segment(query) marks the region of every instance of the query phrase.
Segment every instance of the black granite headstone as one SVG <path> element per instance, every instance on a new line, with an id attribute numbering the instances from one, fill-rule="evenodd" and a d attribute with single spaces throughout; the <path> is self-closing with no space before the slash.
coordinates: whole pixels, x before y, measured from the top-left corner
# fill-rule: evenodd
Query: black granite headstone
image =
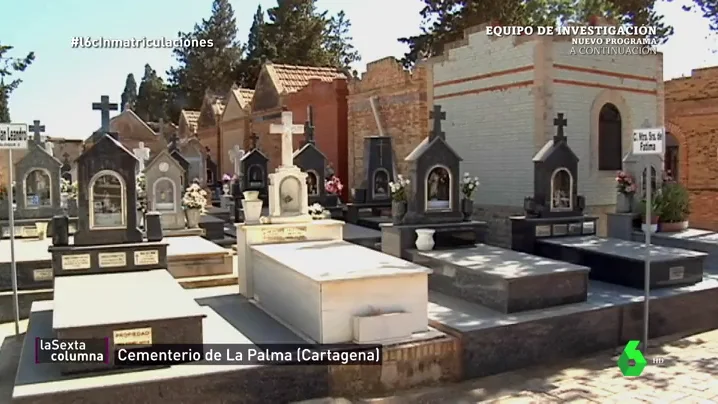
<path id="1" fill-rule="evenodd" d="M 252 145 L 251 150 L 242 157 L 240 167 L 242 175 L 240 179 L 241 191 L 259 191 L 261 199 L 266 200 L 268 180 L 268 159 L 257 147 L 257 142 L 258 138 L 256 134 L 251 135 Z"/>
<path id="2" fill-rule="evenodd" d="M 69 243 L 69 217 L 66 215 L 57 215 L 53 217 L 51 224 L 52 228 L 52 242 L 54 246 L 67 246 Z"/>
<path id="3" fill-rule="evenodd" d="M 325 207 L 331 207 L 336 206 L 337 202 L 336 197 L 330 198 L 325 188 L 325 182 L 328 177 L 326 171 L 329 161 L 326 157 L 317 147 L 314 140 L 314 129 L 312 109 L 310 105 L 308 109 L 308 119 L 305 123 L 304 131 L 305 139 L 303 147 L 296 151 L 293 156 L 294 164 L 307 174 L 307 185 L 308 201 L 309 205 L 318 203 Z"/>
<path id="4" fill-rule="evenodd" d="M 394 181 L 396 170 L 392 142 L 392 138 L 387 136 L 373 136 L 364 138 L 364 153 L 363 157 L 364 167 L 364 177 L 361 187 L 353 192 L 356 196 L 364 189 L 365 195 L 363 202 L 385 202 L 390 200 L 391 196 L 389 188 L 389 183 Z"/>
<path id="5" fill-rule="evenodd" d="M 567 121 L 560 112 L 554 120 L 554 124 L 557 128 L 556 135 L 533 157 L 534 167 L 534 193 L 532 197 L 527 197 L 524 202 L 527 217 L 568 217 L 581 216 L 585 207 L 585 201 L 583 197 L 578 195 L 578 158 L 568 145 L 564 131 Z"/>
<path id="6" fill-rule="evenodd" d="M 163 238 L 163 233 L 161 221 L 161 216 L 160 212 L 153 211 L 145 213 L 145 222 L 146 234 L 147 240 L 151 242 L 156 241 L 161 241 Z"/>
<path id="7" fill-rule="evenodd" d="M 440 120 L 445 119 L 445 113 L 440 110 L 441 106 L 435 106 L 431 116 L 434 120 L 434 129 L 428 138 L 424 139 L 405 159 L 409 163 L 410 169 L 409 177 L 411 181 L 408 198 L 408 209 L 404 219 L 404 224 L 435 223 L 448 223 L 459 222 L 463 220 L 463 215 L 460 208 L 460 167 L 461 157 L 448 145 L 441 130 Z"/>
<path id="8" fill-rule="evenodd" d="M 61 177 L 66 180 L 71 182 L 73 181 L 71 172 L 72 168 L 71 163 L 69 157 L 70 157 L 69 153 L 65 152 L 63 155 L 63 159 L 61 169 Z"/>

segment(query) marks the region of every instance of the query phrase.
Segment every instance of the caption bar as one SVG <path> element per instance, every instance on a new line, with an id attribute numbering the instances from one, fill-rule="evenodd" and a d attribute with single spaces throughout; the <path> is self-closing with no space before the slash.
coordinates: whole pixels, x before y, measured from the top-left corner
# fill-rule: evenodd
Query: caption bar
<path id="1" fill-rule="evenodd" d="M 363 345 L 347 344 L 325 345 L 299 344 L 265 344 L 261 345 L 243 344 L 200 344 L 196 345 L 180 344 L 162 344 L 142 347 L 134 346 L 115 346 L 113 350 L 108 339 L 78 340 L 44 339 L 36 338 L 36 363 L 103 363 L 118 366 L 166 366 L 187 363 L 213 365 L 382 365 L 382 347 L 378 345 Z"/>

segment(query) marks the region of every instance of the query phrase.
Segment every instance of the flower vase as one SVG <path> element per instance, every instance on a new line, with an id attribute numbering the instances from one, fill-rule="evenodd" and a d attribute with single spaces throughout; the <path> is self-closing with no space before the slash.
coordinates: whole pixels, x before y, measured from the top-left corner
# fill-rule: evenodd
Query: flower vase
<path id="1" fill-rule="evenodd" d="M 392 217 L 392 223 L 396 225 L 401 224 L 405 215 L 407 211 L 407 201 L 392 201 L 392 209 L 391 213 Z"/>
<path id="2" fill-rule="evenodd" d="M 62 210 L 63 209 L 68 209 L 68 207 L 69 193 L 65 192 L 62 192 L 60 196 L 61 196 L 60 201 Z"/>
<path id="3" fill-rule="evenodd" d="M 201 208 L 189 208 L 185 210 L 187 225 L 188 228 L 194 229 L 199 227 L 199 222 L 201 214 Z"/>
<path id="4" fill-rule="evenodd" d="M 244 191 L 243 194 L 245 200 L 251 201 L 255 201 L 259 199 L 259 191 Z"/>
<path id="5" fill-rule="evenodd" d="M 466 198 L 465 198 L 461 200 L 461 213 L 462 211 L 464 221 L 470 221 L 473 215 L 473 200 Z"/>
<path id="6" fill-rule="evenodd" d="M 245 224 L 256 224 L 260 223 L 260 217 L 261 217 L 263 201 L 260 199 L 246 199 L 246 196 L 245 199 L 241 201 L 244 215 L 244 219 Z"/>
<path id="7" fill-rule="evenodd" d="M 436 231 L 432 229 L 417 229 L 415 231 L 417 235 L 417 239 L 415 244 L 417 249 L 420 251 L 428 251 L 432 250 L 435 244 L 433 237 Z"/>
<path id="8" fill-rule="evenodd" d="M 632 199 L 631 195 L 619 192 L 617 195 L 616 206 L 616 213 L 629 213 L 633 210 L 631 205 Z"/>
<path id="9" fill-rule="evenodd" d="M 43 240 L 45 239 L 47 234 L 48 222 L 36 222 L 35 224 L 36 228 L 37 236 L 39 240 Z"/>

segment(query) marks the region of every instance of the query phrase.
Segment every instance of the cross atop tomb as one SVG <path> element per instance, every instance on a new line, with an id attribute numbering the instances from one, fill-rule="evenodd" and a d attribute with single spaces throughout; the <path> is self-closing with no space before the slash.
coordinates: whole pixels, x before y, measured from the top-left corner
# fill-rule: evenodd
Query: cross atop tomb
<path id="1" fill-rule="evenodd" d="M 284 111 L 281 116 L 282 124 L 270 124 L 270 134 L 281 134 L 281 166 L 286 168 L 294 166 L 293 161 L 293 134 L 303 134 L 305 126 L 293 124 L 293 115 L 291 111 Z"/>
<path id="2" fill-rule="evenodd" d="M 100 131 L 106 133 L 110 133 L 110 111 L 118 111 L 118 104 L 114 103 L 110 103 L 109 96 L 103 95 L 99 103 L 92 103 L 92 109 L 101 111 L 101 127 Z"/>
<path id="3" fill-rule="evenodd" d="M 304 126 L 305 144 L 315 144 L 314 137 L 314 133 L 313 112 L 313 108 L 310 104 L 307 108 L 307 119 Z"/>
<path id="4" fill-rule="evenodd" d="M 251 150 L 253 150 L 257 149 L 258 145 L 258 142 L 259 138 L 256 133 L 252 133 L 249 138 L 251 142 Z"/>
<path id="5" fill-rule="evenodd" d="M 138 171 L 141 173 L 145 170 L 145 163 L 150 157 L 150 149 L 145 146 L 144 142 L 138 142 L 138 148 L 133 149 L 133 153 L 135 157 L 139 160 Z"/>
<path id="6" fill-rule="evenodd" d="M 228 152 L 230 160 L 233 164 L 234 171 L 233 175 L 240 176 L 241 170 L 241 160 L 245 153 L 245 151 L 241 149 L 240 145 L 236 145 Z"/>
<path id="7" fill-rule="evenodd" d="M 445 139 L 445 134 L 442 130 L 442 126 L 441 121 L 446 119 L 446 112 L 441 110 L 441 105 L 435 105 L 430 113 L 430 117 L 433 121 L 433 128 L 430 134 L 430 141 L 437 137 Z"/>
<path id="8" fill-rule="evenodd" d="M 33 134 L 33 140 L 34 140 L 36 144 L 41 145 L 42 143 L 41 134 L 45 132 L 46 128 L 45 129 L 45 125 L 41 125 L 41 121 L 39 120 L 34 120 L 32 125 L 28 128 Z"/>
<path id="9" fill-rule="evenodd" d="M 564 134 L 564 129 L 567 125 L 567 119 L 565 119 L 563 113 L 558 113 L 556 118 L 554 119 L 553 124 L 557 127 L 557 131 L 554 137 L 554 143 L 565 142 L 566 138 Z"/>

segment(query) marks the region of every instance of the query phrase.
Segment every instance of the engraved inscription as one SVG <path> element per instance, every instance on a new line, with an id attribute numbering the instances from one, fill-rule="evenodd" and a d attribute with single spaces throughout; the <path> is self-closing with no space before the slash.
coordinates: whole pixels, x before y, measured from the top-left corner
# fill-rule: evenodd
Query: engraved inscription
<path id="1" fill-rule="evenodd" d="M 542 225 L 540 226 L 536 226 L 535 231 L 535 236 L 538 237 L 550 237 L 551 235 L 551 226 L 549 225 Z"/>
<path id="2" fill-rule="evenodd" d="M 53 272 L 52 268 L 48 268 L 44 269 L 35 269 L 33 272 L 33 280 L 37 282 L 44 281 L 48 281 L 53 279 Z"/>
<path id="3" fill-rule="evenodd" d="M 595 234 L 595 222 L 591 221 L 589 222 L 583 222 L 583 233 L 584 235 L 589 234 Z"/>
<path id="4" fill-rule="evenodd" d="M 150 250 L 146 251 L 134 251 L 134 263 L 136 266 L 151 265 L 155 265 L 159 263 L 159 254 L 158 250 Z"/>
<path id="5" fill-rule="evenodd" d="M 66 255 L 62 256 L 62 260 L 61 265 L 63 270 L 82 270 L 91 268 L 91 261 L 90 254 L 75 254 L 71 255 Z"/>
<path id="6" fill-rule="evenodd" d="M 580 235 L 582 231 L 582 227 L 581 223 L 570 223 L 569 226 L 568 231 L 570 235 Z"/>
<path id="7" fill-rule="evenodd" d="M 669 280 L 673 281 L 674 280 L 680 280 L 684 278 L 684 274 L 685 270 L 683 266 L 676 266 L 678 267 L 673 267 L 669 268 Z"/>
<path id="8" fill-rule="evenodd" d="M 152 345 L 152 329 L 148 327 L 146 328 L 130 329 L 113 331 L 113 339 L 114 345 Z"/>
<path id="9" fill-rule="evenodd" d="M 568 231 L 568 225 L 566 224 L 556 224 L 554 225 L 553 226 L 553 235 L 556 236 L 560 236 L 567 235 Z"/>
<path id="10" fill-rule="evenodd" d="M 306 227 L 286 227 L 284 228 L 268 228 L 262 230 L 262 237 L 263 241 L 268 242 L 296 241 L 306 240 Z"/>
<path id="11" fill-rule="evenodd" d="M 126 252 L 120 252 L 118 253 L 102 253 L 98 254 L 99 266 L 103 268 L 119 267 L 123 267 L 127 265 L 126 260 Z"/>

